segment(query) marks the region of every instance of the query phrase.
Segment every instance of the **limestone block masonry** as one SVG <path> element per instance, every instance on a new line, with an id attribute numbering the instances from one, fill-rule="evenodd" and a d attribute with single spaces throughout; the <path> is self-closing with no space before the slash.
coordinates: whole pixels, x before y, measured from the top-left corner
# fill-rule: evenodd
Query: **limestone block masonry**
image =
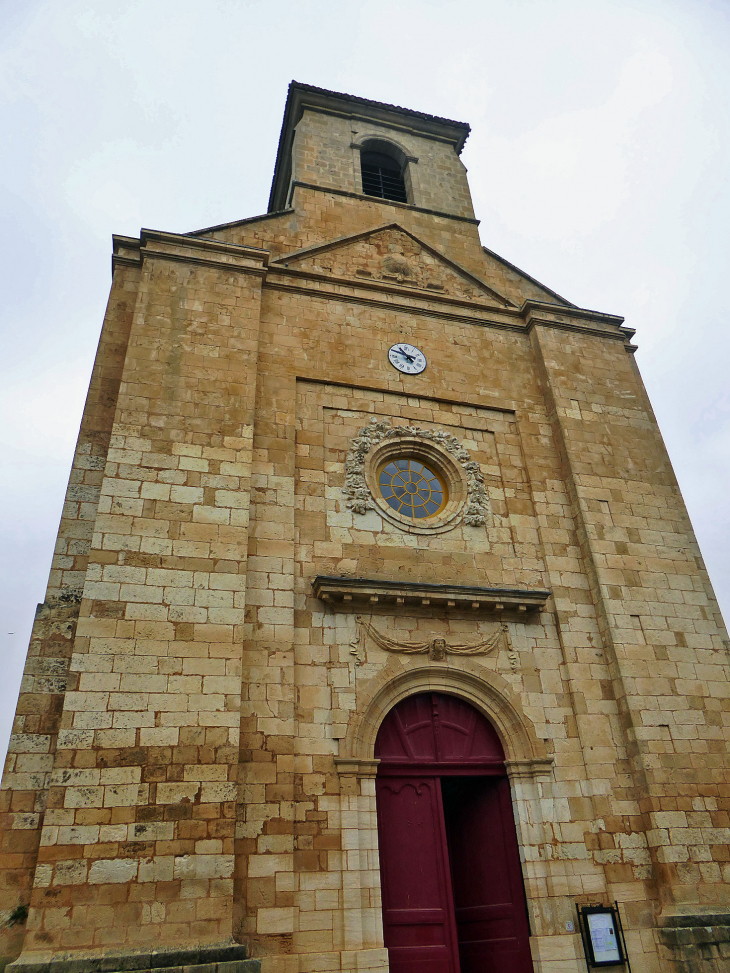
<path id="1" fill-rule="evenodd" d="M 154 970 L 196 973 L 386 973 L 376 791 L 378 729 L 389 710 L 414 693 L 455 695 L 489 718 L 505 753 L 529 921 L 531 962 L 536 973 L 578 973 L 586 968 L 574 928 L 575 904 L 619 901 L 633 973 L 710 973 L 730 963 L 730 689 L 727 634 L 633 355 L 632 333 L 618 316 L 580 309 L 481 245 L 460 152 L 470 129 L 465 124 L 295 83 L 289 89 L 268 214 L 182 235 L 152 230 L 114 239 L 113 280 L 45 598 L 38 608 L 0 794 L 2 952 L 13 973 Z M 391 511 L 378 488 L 381 464 L 401 457 L 434 467 L 448 496 L 439 512 L 421 521 Z M 408 203 L 363 194 L 359 157 L 375 147 L 401 165 Z M 401 341 L 422 349 L 429 364 L 416 376 L 392 367 L 387 349 Z"/>

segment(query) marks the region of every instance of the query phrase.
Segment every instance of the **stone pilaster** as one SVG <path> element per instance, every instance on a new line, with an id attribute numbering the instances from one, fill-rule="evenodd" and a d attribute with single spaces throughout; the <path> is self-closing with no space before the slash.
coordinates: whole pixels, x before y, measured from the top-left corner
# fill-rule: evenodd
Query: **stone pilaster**
<path id="1" fill-rule="evenodd" d="M 244 618 L 252 435 L 261 282 L 265 252 L 146 231 L 138 248 L 123 258 L 141 264 L 140 281 L 97 510 L 34 883 L 23 961 L 41 961 L 70 949 L 120 951 L 190 942 L 226 942 L 232 937 L 233 827 L 238 790 L 238 732 L 241 670 L 240 629 Z"/>

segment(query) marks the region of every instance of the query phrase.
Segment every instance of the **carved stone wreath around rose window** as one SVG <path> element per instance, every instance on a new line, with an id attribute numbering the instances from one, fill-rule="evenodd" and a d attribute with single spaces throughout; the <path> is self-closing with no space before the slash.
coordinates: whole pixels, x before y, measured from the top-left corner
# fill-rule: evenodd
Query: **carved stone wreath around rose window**
<path id="1" fill-rule="evenodd" d="M 461 522 L 470 527 L 486 527 L 490 513 L 490 504 L 480 467 L 456 436 L 441 430 L 432 431 L 416 426 L 393 426 L 389 419 L 373 417 L 368 425 L 361 428 L 351 443 L 346 459 L 344 492 L 347 507 L 356 515 L 364 515 L 370 510 L 376 510 L 387 520 L 406 530 L 421 533 L 438 533 L 452 528 Z M 428 519 L 416 520 L 403 516 L 391 509 L 380 495 L 377 480 L 377 471 L 386 461 L 405 457 L 419 459 L 436 469 L 448 487 L 449 498 L 443 509 Z"/>

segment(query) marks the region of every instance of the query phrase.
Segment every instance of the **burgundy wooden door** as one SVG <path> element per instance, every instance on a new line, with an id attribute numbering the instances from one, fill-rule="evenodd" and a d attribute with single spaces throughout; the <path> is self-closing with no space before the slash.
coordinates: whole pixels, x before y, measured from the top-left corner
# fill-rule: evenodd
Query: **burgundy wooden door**
<path id="1" fill-rule="evenodd" d="M 405 778 L 385 777 L 376 779 L 385 943 L 389 947 L 390 973 L 459 973 L 455 958 L 456 937 L 439 782 L 439 778 L 414 776 Z"/>
<path id="2" fill-rule="evenodd" d="M 529 946 L 529 932 L 509 784 L 506 777 L 481 777 L 473 778 L 451 777 L 443 781 L 443 804 L 451 871 L 455 916 L 457 928 L 461 973 L 485 973 L 489 971 L 508 971 L 512 973 L 532 973 L 533 968 Z"/>
<path id="3" fill-rule="evenodd" d="M 390 973 L 532 973 L 527 917 L 514 821 L 501 744 L 492 724 L 466 703 L 444 694 L 428 693 L 406 698 L 387 715 L 376 738 L 375 755 L 381 759 L 376 785 L 385 946 L 389 949 Z"/>
<path id="4" fill-rule="evenodd" d="M 460 699 L 439 693 L 423 693 L 406 698 L 389 712 L 381 725 L 376 739 L 375 755 L 381 759 L 380 774 L 418 773 L 419 766 L 436 775 L 453 772 L 464 774 L 485 772 L 504 775 L 504 753 L 498 735 L 486 718 Z"/>

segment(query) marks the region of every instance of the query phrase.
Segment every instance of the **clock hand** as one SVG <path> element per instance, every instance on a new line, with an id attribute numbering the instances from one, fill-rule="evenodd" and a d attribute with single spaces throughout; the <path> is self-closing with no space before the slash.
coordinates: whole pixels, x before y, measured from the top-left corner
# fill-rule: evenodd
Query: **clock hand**
<path id="1" fill-rule="evenodd" d="M 401 348 L 396 349 L 400 354 L 411 362 L 412 362 L 416 359 L 414 357 L 410 355 Z"/>

